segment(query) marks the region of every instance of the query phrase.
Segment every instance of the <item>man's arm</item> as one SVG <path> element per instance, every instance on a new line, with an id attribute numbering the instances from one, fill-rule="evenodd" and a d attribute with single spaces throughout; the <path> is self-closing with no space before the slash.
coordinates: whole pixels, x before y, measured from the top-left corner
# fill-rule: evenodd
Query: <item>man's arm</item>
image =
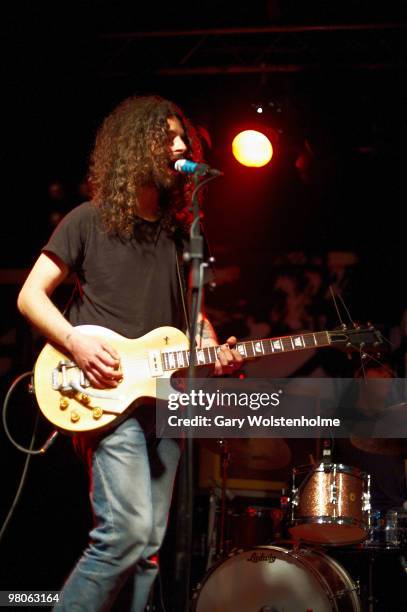
<path id="1" fill-rule="evenodd" d="M 196 336 L 196 341 L 198 346 L 206 347 L 209 346 L 214 346 L 219 344 L 218 338 L 214 328 L 206 316 L 201 312 L 198 316 L 198 332 Z"/>
<path id="2" fill-rule="evenodd" d="M 63 261 L 54 255 L 41 254 L 28 276 L 18 296 L 17 305 L 21 313 L 33 324 L 51 341 L 57 343 L 69 352 L 94 387 L 100 388 L 117 386 L 117 380 L 121 378 L 121 373 L 117 370 L 119 362 L 119 356 L 111 346 L 94 338 L 82 334 L 68 322 L 55 306 L 50 298 L 56 287 L 62 283 L 69 273 L 69 269 Z"/>
<path id="3" fill-rule="evenodd" d="M 234 347 L 237 341 L 236 337 L 233 336 L 228 338 L 225 344 L 221 345 L 221 349 L 218 354 L 218 359 L 215 364 L 214 369 L 214 373 L 219 376 L 239 368 L 243 362 L 243 358 L 239 352 Z M 203 348 L 214 346 L 218 346 L 219 342 L 215 331 L 212 325 L 205 315 L 200 313 L 198 317 L 198 333 L 196 337 L 197 345 Z"/>

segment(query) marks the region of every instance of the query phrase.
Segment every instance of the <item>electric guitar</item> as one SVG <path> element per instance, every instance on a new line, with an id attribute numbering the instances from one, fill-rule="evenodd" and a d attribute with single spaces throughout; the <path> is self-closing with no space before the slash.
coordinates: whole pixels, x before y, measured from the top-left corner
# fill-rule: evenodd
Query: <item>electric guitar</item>
<path id="1" fill-rule="evenodd" d="M 108 427 L 112 422 L 127 415 L 126 409 L 156 398 L 156 381 L 160 378 L 168 379 L 188 368 L 191 358 L 197 366 L 215 364 L 220 347 L 199 348 L 189 349 L 189 341 L 184 333 L 174 327 L 160 327 L 137 339 L 128 339 L 102 326 L 84 325 L 77 328 L 82 332 L 110 343 L 120 355 L 122 379 L 117 388 L 96 389 L 92 387 L 82 371 L 67 354 L 51 343 L 45 345 L 36 362 L 34 370 L 34 388 L 37 401 L 44 416 L 55 426 L 66 433 L 84 432 Z M 236 348 L 246 360 L 282 353 L 337 345 L 352 349 L 363 350 L 369 346 L 379 346 L 382 342 L 381 334 L 372 327 L 363 329 L 359 328 L 331 331 L 321 331 L 266 339 L 238 342 Z"/>

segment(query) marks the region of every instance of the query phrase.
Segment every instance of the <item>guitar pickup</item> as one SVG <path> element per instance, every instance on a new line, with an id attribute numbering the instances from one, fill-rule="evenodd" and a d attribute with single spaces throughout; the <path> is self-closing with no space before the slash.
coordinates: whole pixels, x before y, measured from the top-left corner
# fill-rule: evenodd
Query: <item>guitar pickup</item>
<path id="1" fill-rule="evenodd" d="M 152 376 L 163 376 L 163 369 L 161 361 L 161 350 L 148 350 L 148 359 L 151 375 Z"/>

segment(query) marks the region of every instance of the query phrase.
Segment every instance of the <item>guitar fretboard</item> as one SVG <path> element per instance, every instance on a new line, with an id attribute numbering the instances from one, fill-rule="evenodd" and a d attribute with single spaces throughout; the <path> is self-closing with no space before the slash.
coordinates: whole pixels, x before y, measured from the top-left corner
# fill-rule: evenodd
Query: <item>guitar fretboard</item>
<path id="1" fill-rule="evenodd" d="M 327 346 L 331 344 L 329 332 L 323 331 L 313 333 L 242 342 L 237 343 L 236 348 L 241 355 L 246 359 L 255 358 L 270 355 L 277 353 L 282 353 Z M 217 359 L 217 355 L 221 347 L 196 348 L 191 350 L 162 351 L 161 356 L 163 370 L 170 370 L 188 367 L 192 358 L 194 361 L 194 365 L 207 365 L 214 364 Z"/>

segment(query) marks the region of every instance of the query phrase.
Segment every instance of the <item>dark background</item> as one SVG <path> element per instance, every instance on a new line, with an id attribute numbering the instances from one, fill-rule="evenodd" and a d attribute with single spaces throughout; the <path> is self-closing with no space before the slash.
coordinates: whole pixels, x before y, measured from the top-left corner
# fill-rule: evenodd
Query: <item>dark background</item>
<path id="1" fill-rule="evenodd" d="M 269 322 L 276 296 L 275 280 L 285 269 L 301 285 L 304 271 L 316 270 L 323 278 L 323 292 L 314 296 L 312 322 L 336 325 L 337 317 L 325 294 L 333 272 L 326 263 L 330 252 L 353 253 L 355 263 L 346 268 L 346 281 L 339 286 L 355 320 L 371 320 L 387 333 L 403 336 L 401 321 L 406 305 L 405 259 L 406 141 L 406 11 L 396 2 L 355 1 L 337 4 L 278 0 L 246 3 L 195 2 L 187 8 L 168 3 L 147 6 L 125 2 L 58 2 L 46 7 L 30 2 L 17 2 L 3 9 L 1 118 L 2 214 L 0 245 L 2 284 L 1 358 L 4 392 L 14 376 L 32 367 L 37 344 L 16 312 L 15 300 L 24 269 L 30 268 L 52 226 L 50 219 L 54 204 L 48 196 L 48 185 L 56 179 L 64 184 L 67 196 L 61 206 L 65 211 L 83 200 L 77 188 L 86 175 L 88 157 L 98 125 L 106 114 L 127 95 L 157 93 L 178 102 L 192 120 L 209 132 L 213 144 L 207 148 L 207 160 L 226 174 L 209 188 L 204 210 L 207 234 L 219 269 L 218 289 L 207 298 L 223 338 L 230 330 L 242 336 L 251 332 L 244 319 L 250 314 L 279 334 L 291 327 Z M 86 502 L 86 480 L 66 438 L 60 438 L 44 458 L 34 458 L 22 498 L 1 547 L 1 588 L 58 588 L 85 541 L 89 514 Z M 277 135 L 272 166 L 258 170 L 241 168 L 232 158 L 229 147 L 234 129 L 259 119 L 253 105 L 262 103 L 267 110 L 261 118 Z M 19 479 L 24 458 L 2 435 L 2 519 L 6 515 Z M 28 443 L 35 413 L 34 402 L 23 389 L 13 404 L 11 420 L 20 443 Z M 40 438 L 48 434 L 47 424 L 40 423 Z M 185 31 L 210 29 L 192 37 Z M 236 276 L 228 274 L 231 267 L 239 269 Z M 61 305 L 69 290 L 60 292 Z M 131 37 L 122 35 L 129 32 L 145 34 Z M 146 35 L 167 31 L 172 35 Z M 251 35 L 240 30 L 253 27 Z M 279 31 L 260 30 L 272 26 Z M 234 34 L 221 30 L 235 28 Z"/>
<path id="2" fill-rule="evenodd" d="M 363 299 L 369 308 L 356 304 L 359 296 L 353 296 L 355 316 L 398 320 L 404 303 L 401 248 L 404 232 L 404 156 L 406 129 L 404 81 L 405 73 L 405 30 L 399 28 L 404 15 L 397 3 L 348 2 L 339 9 L 322 2 L 296 3 L 256 2 L 249 7 L 230 3 L 198 2 L 181 12 L 166 4 L 142 9 L 119 2 L 60 3 L 48 8 L 20 2 L 7 9 L 3 39 L 2 119 L 3 219 L 1 234 L 1 259 L 4 267 L 29 267 L 46 237 L 50 204 L 47 191 L 50 181 L 59 180 L 66 186 L 69 207 L 83 200 L 76 187 L 86 175 L 88 157 L 98 125 L 115 104 L 129 94 L 157 92 L 178 102 L 192 119 L 209 131 L 213 143 L 208 160 L 226 171 L 226 177 L 211 187 L 206 207 L 207 231 L 220 265 L 225 262 L 227 249 L 235 264 L 259 262 L 258 253 L 305 249 L 316 251 L 355 249 L 370 263 L 363 270 Z M 252 105 L 261 101 L 270 112 L 262 117 L 280 133 L 272 166 L 262 170 L 245 170 L 231 160 L 230 143 L 233 129 L 257 118 Z M 318 31 L 189 36 L 112 38 L 116 33 L 230 28 L 329 24 L 343 27 L 349 23 L 372 28 Z M 305 183 L 295 166 L 306 140 L 313 150 L 311 178 Z M 207 76 L 201 72 L 207 66 L 223 71 Z M 243 72 L 261 67 L 274 67 L 274 72 Z M 227 74 L 229 67 L 238 68 L 237 74 Z M 383 28 L 389 22 L 397 26 Z"/>

